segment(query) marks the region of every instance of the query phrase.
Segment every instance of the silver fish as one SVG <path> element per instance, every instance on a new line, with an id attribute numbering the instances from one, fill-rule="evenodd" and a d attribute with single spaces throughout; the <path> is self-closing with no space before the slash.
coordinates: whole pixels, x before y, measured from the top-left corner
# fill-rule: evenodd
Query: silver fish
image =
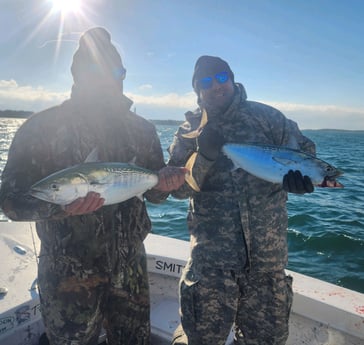
<path id="1" fill-rule="evenodd" d="M 142 199 L 143 193 L 152 188 L 158 183 L 158 175 L 151 171 L 137 166 L 133 164 L 113 162 L 86 162 L 58 171 L 46 177 L 32 185 L 29 192 L 32 196 L 45 201 L 61 205 L 67 205 L 78 198 L 86 196 L 88 192 L 97 192 L 105 201 L 104 205 L 116 204 L 136 196 Z"/>
<path id="2" fill-rule="evenodd" d="M 230 160 L 231 158 L 236 168 L 241 168 L 253 175 L 269 182 L 276 183 L 282 183 L 284 175 L 290 170 L 299 170 L 303 176 L 307 175 L 315 186 L 323 186 L 343 187 L 337 181 L 335 185 L 330 185 L 327 181 L 333 181 L 343 173 L 328 163 L 310 154 L 297 150 L 284 147 L 269 145 L 260 145 L 242 144 L 228 143 L 223 146 L 223 151 Z"/>

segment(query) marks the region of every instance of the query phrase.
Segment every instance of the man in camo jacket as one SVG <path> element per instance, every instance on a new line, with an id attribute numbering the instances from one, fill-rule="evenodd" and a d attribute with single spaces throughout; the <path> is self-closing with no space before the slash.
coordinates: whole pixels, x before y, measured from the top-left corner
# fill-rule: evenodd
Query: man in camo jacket
<path id="1" fill-rule="evenodd" d="M 175 332 L 173 344 L 205 345 L 210 344 L 223 345 L 233 324 L 235 325 L 235 340 L 237 344 L 252 345 L 284 345 L 288 335 L 288 322 L 292 299 L 292 278 L 285 274 L 287 259 L 287 226 L 288 220 L 286 207 L 287 191 L 301 194 L 314 191 L 310 179 L 299 172 L 290 171 L 284 178 L 284 187 L 261 180 L 241 169 L 233 170 L 232 162 L 220 151 L 225 142 L 273 144 L 295 148 L 315 154 L 315 145 L 299 131 L 296 123 L 288 119 L 279 111 L 265 104 L 248 101 L 243 85 L 234 82 L 234 75 L 227 63 L 218 57 L 202 56 L 196 62 L 192 85 L 198 96 L 199 110 L 186 113 L 186 122 L 179 128 L 169 149 L 171 165 L 184 166 L 191 154 L 198 152 L 191 172 L 201 191 L 194 191 L 186 182 L 178 191 L 171 193 L 178 198 L 190 198 L 187 222 L 190 231 L 191 253 L 180 282 L 181 325 Z M 208 121 L 197 139 L 188 134 L 200 127 L 202 112 L 206 110 Z"/>
<path id="2" fill-rule="evenodd" d="M 50 345 L 97 345 L 102 324 L 107 332 L 108 344 L 146 345 L 150 343 L 149 293 L 145 251 L 143 241 L 152 227 L 144 202 L 135 197 L 119 204 L 102 207 L 104 201 L 98 193 L 91 193 L 64 207 L 42 201 L 27 195 L 28 188 L 38 180 L 58 170 L 83 162 L 93 149 L 97 148 L 100 161 L 129 162 L 135 159 L 135 164 L 159 173 L 160 183 L 144 195 L 151 202 L 158 203 L 167 198 L 169 190 L 167 184 L 177 186 L 183 184 L 185 170 L 165 167 L 161 146 L 154 125 L 129 110 L 132 103 L 123 93 L 124 68 L 119 54 L 111 42 L 110 34 L 104 28 L 92 28 L 81 36 L 78 49 L 74 55 L 71 69 L 74 81 L 71 98 L 60 105 L 35 114 L 24 123 L 16 134 L 10 149 L 7 164 L 3 172 L 0 196 L 0 204 L 5 214 L 11 219 L 18 221 L 31 220 L 36 221 L 37 232 L 41 240 L 38 275 L 42 315 Z"/>

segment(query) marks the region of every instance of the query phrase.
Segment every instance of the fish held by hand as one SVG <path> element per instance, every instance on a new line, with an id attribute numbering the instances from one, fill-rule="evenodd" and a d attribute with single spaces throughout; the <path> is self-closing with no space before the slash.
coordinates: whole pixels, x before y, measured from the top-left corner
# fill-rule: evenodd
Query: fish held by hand
<path id="1" fill-rule="evenodd" d="M 344 187 L 341 183 L 337 182 L 336 178 L 342 175 L 342 172 L 328 163 L 310 154 L 298 150 L 272 145 L 257 145 L 229 143 L 223 146 L 223 151 L 228 158 L 233 162 L 236 168 L 240 168 L 261 179 L 274 183 L 282 183 L 284 175 L 290 170 L 299 171 L 310 178 L 314 186 L 321 187 L 340 188 Z"/>
<path id="2" fill-rule="evenodd" d="M 153 172 L 130 163 L 108 162 L 85 162 L 59 171 L 52 174 L 35 183 L 30 187 L 29 194 L 36 198 L 60 205 L 67 205 L 79 198 L 83 198 L 90 192 L 98 193 L 104 200 L 104 205 L 116 204 L 134 197 L 142 198 L 143 193 L 157 185 L 158 181 L 158 175 Z"/>

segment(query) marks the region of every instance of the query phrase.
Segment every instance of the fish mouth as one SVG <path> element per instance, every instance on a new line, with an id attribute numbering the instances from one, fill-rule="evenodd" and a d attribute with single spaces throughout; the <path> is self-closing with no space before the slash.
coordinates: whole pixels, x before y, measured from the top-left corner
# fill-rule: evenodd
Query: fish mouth
<path id="1" fill-rule="evenodd" d="M 28 192 L 29 195 L 33 197 L 37 198 L 41 200 L 49 202 L 53 202 L 53 198 L 47 193 L 44 190 L 40 189 L 35 188 L 37 187 L 32 187 Z"/>
<path id="2" fill-rule="evenodd" d="M 28 194 L 32 196 L 40 194 L 42 194 L 42 190 L 38 190 L 37 188 L 33 187 L 28 190 Z"/>
<path id="3" fill-rule="evenodd" d="M 344 185 L 337 181 L 336 182 L 336 178 L 343 175 L 343 172 L 339 170 L 337 170 L 335 174 L 330 176 L 325 176 L 323 181 L 322 182 L 319 186 L 321 187 L 334 188 L 344 188 Z"/>
<path id="4" fill-rule="evenodd" d="M 39 198 L 43 200 L 44 200 L 45 196 L 46 198 L 46 193 L 44 193 L 44 191 L 36 189 L 37 188 L 31 188 L 28 192 L 29 195 L 35 197 Z"/>

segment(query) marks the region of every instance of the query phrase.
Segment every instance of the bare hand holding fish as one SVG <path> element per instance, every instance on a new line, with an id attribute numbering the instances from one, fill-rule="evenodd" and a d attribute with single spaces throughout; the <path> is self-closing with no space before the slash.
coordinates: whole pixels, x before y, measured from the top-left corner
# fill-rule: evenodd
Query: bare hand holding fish
<path id="1" fill-rule="evenodd" d="M 169 192 L 179 189 L 185 181 L 185 177 L 189 175 L 189 170 L 186 168 L 168 166 L 168 167 L 163 168 L 159 171 L 158 175 L 159 179 L 158 178 L 158 183 L 154 188 L 160 191 L 165 192 Z"/>
<path id="2" fill-rule="evenodd" d="M 84 214 L 91 213 L 99 209 L 104 205 L 105 199 L 101 197 L 100 193 L 93 192 L 89 192 L 85 197 L 81 197 L 77 199 L 69 204 L 63 207 L 65 212 L 71 216 Z M 187 168 L 171 167 L 165 167 L 160 170 L 158 174 L 158 184 L 154 188 L 159 190 L 163 192 L 169 192 L 177 189 L 184 183 L 185 179 L 185 175 L 189 172 Z"/>
<path id="3" fill-rule="evenodd" d="M 183 184 L 185 175 L 188 170 L 186 168 L 168 167 L 161 169 L 161 180 L 159 180 L 159 174 L 132 164 L 113 162 L 109 163 L 95 162 L 85 162 L 59 171 L 52 174 L 32 185 L 30 189 L 29 194 L 39 199 L 64 206 L 65 211 L 72 215 L 84 214 L 92 212 L 105 205 L 120 203 L 133 197 L 137 197 L 141 199 L 143 194 L 149 189 L 156 188 L 164 192 L 168 192 L 178 188 Z"/>
<path id="4" fill-rule="evenodd" d="M 70 216 L 74 216 L 79 215 L 91 213 L 97 210 L 103 206 L 105 201 L 105 199 L 101 197 L 99 193 L 91 192 L 90 192 L 84 197 L 79 198 L 67 205 L 63 206 L 64 211 Z"/>

